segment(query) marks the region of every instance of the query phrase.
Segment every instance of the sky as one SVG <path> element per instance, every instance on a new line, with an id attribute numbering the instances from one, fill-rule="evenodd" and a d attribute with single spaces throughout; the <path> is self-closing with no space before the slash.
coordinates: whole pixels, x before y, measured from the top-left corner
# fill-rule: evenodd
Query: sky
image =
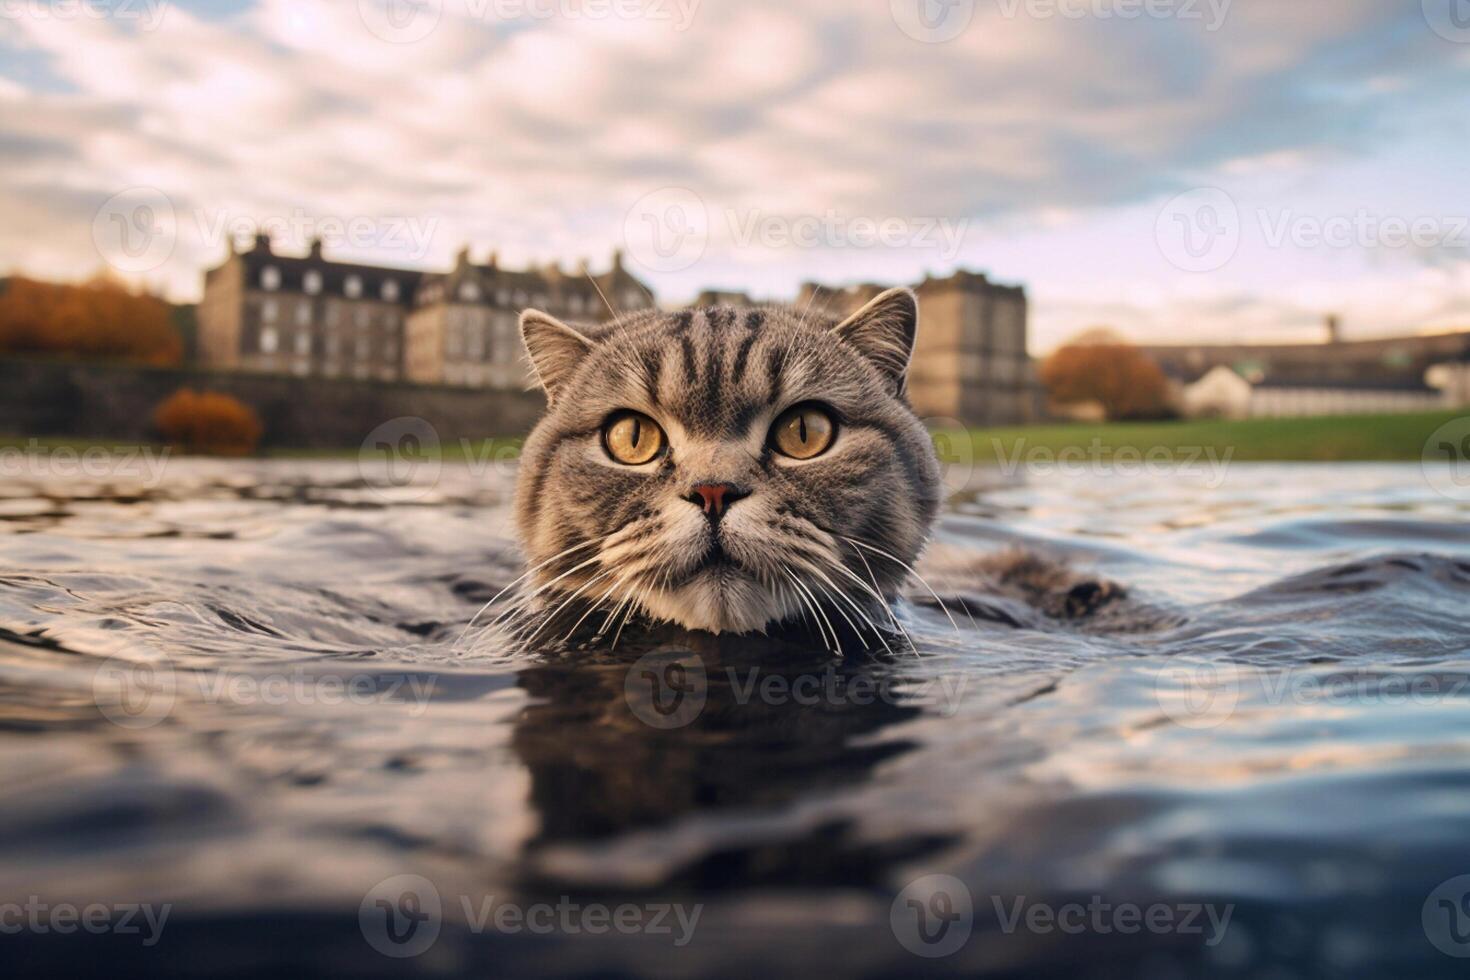
<path id="1" fill-rule="evenodd" d="M 712 287 L 787 300 L 803 281 L 909 283 L 964 267 L 1029 291 L 1034 353 L 1096 325 L 1148 342 L 1317 339 L 1326 314 L 1338 314 L 1349 337 L 1470 327 L 1470 0 L 345 0 L 0 0 L 0 271 L 78 278 L 106 267 L 190 302 L 202 293 L 202 270 L 223 260 L 230 240 L 268 229 L 284 252 L 322 236 L 329 256 L 413 268 L 447 268 L 464 246 L 476 260 L 606 268 L 614 252 L 669 305 Z"/>

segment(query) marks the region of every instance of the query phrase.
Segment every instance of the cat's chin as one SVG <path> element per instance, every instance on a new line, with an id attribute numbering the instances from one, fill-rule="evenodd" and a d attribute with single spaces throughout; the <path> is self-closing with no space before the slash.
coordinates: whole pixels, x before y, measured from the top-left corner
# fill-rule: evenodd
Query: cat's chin
<path id="1" fill-rule="evenodd" d="M 643 600 L 644 609 L 653 617 L 670 621 L 688 629 L 709 632 L 714 634 L 762 632 L 770 625 L 793 615 L 797 610 L 786 608 L 785 601 L 765 587 L 751 575 L 731 565 L 722 563 L 702 570 L 678 587 L 659 591 Z"/>

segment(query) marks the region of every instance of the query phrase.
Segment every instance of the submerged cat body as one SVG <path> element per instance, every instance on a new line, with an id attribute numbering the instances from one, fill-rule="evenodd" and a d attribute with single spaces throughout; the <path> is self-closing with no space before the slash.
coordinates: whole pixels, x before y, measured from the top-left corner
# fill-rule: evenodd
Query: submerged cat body
<path id="1" fill-rule="evenodd" d="M 930 438 L 904 397 L 905 376 L 917 328 L 917 304 L 911 291 L 896 288 L 840 323 L 780 307 L 638 313 L 596 327 L 569 326 L 534 310 L 522 315 L 522 335 L 550 407 L 524 445 L 515 503 L 520 540 L 531 571 L 520 610 L 532 629 L 575 633 L 583 622 L 605 634 L 632 620 L 712 633 L 772 632 L 791 625 L 838 639 L 837 633 L 876 633 L 928 536 L 940 502 L 940 474 Z"/>

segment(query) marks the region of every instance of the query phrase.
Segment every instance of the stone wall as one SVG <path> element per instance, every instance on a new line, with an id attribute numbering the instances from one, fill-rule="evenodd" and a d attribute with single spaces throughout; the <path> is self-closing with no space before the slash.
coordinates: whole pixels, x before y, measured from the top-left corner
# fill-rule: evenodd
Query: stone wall
<path id="1" fill-rule="evenodd" d="M 264 448 L 355 448 L 381 423 L 400 417 L 421 417 L 433 425 L 443 440 L 519 434 L 528 430 L 545 406 L 539 393 L 451 388 L 423 385 L 209 371 L 195 368 L 151 368 L 132 365 L 0 358 L 0 435 L 53 436 L 131 441 L 159 439 L 151 421 L 155 407 L 181 386 L 229 394 L 254 409 L 264 425 Z"/>

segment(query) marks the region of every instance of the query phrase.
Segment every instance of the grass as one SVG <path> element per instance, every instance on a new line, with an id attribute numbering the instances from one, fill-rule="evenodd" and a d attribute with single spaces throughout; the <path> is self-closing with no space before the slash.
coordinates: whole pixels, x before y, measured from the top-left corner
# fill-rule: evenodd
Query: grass
<path id="1" fill-rule="evenodd" d="M 1001 464 L 1020 453 L 1046 451 L 1054 454 L 1070 448 L 1110 455 L 1120 450 L 1186 452 L 1197 449 L 1233 461 L 1420 461 L 1430 435 L 1441 425 L 1453 419 L 1470 416 L 1470 411 L 1276 419 L 1171 421 L 1142 423 L 1078 423 L 969 430 L 977 464 Z M 479 462 L 510 457 L 520 448 L 520 436 L 477 440 L 447 440 L 439 449 L 445 461 Z M 161 451 L 162 445 L 117 440 L 12 436 L 0 435 L 0 447 L 36 447 L 47 452 L 65 448 L 80 452 L 92 447 L 125 448 L 147 445 Z M 359 447 L 333 449 L 267 449 L 263 456 L 288 458 L 357 458 Z"/>
<path id="2" fill-rule="evenodd" d="M 1446 411 L 1430 413 L 1240 420 L 1194 420 L 1136 423 L 1084 423 L 970 430 L 977 462 L 999 464 L 1018 454 L 1042 449 L 1055 453 L 1073 447 L 1110 453 L 1127 448 L 1144 454 L 1151 450 L 1186 451 L 1198 448 L 1237 461 L 1420 461 L 1429 437 L 1442 424 L 1470 413 Z"/>

